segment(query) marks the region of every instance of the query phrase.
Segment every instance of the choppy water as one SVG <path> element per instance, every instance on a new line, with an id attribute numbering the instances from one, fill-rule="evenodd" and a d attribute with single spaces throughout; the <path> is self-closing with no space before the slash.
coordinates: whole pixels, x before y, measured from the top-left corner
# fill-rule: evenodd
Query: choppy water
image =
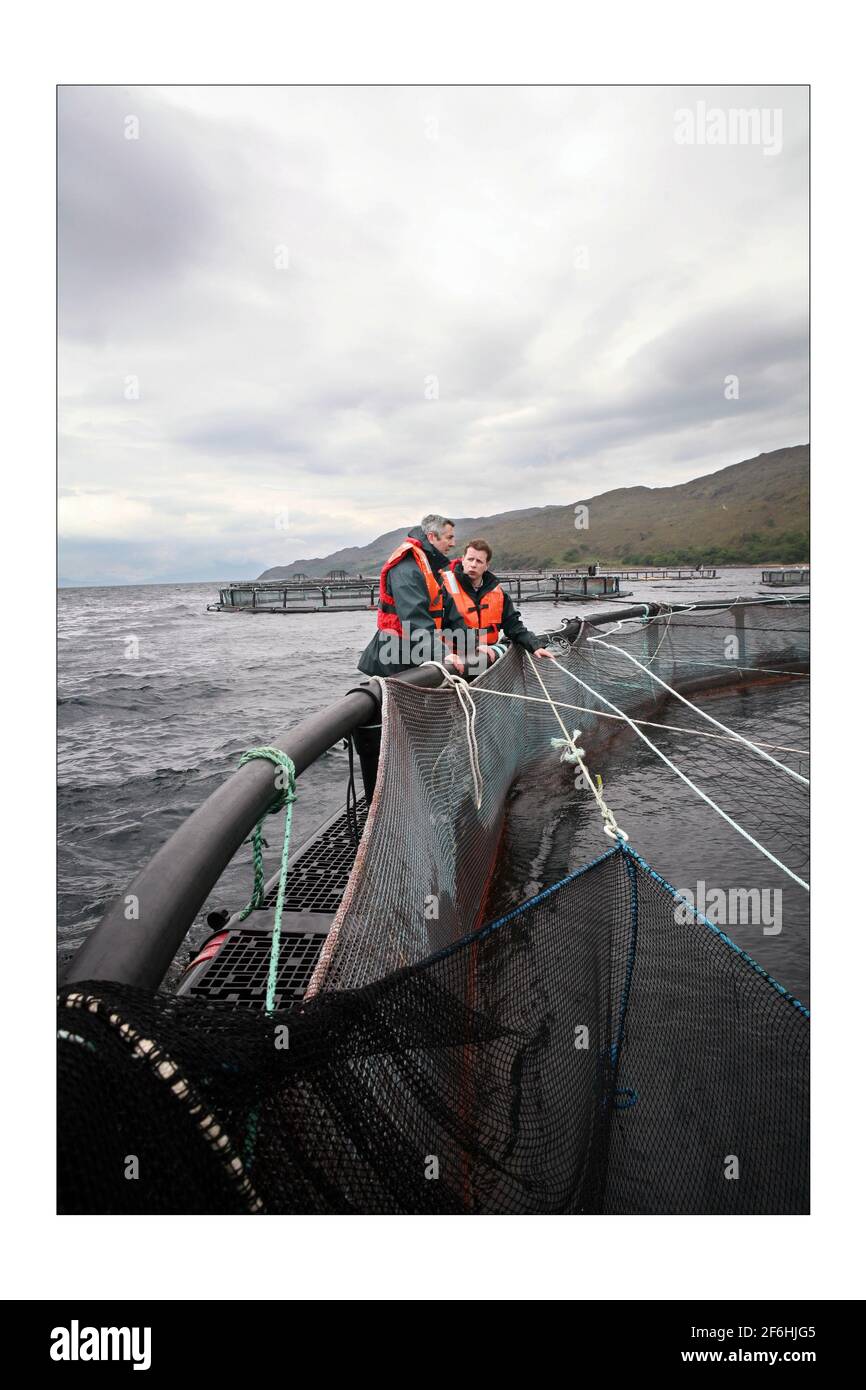
<path id="1" fill-rule="evenodd" d="M 66 952 L 78 944 L 137 870 L 234 768 L 246 747 L 272 742 L 276 735 L 333 700 L 360 678 L 354 664 L 375 623 L 367 612 L 274 616 L 207 613 L 217 585 L 186 584 L 61 590 L 59 594 L 59 704 L 58 913 L 60 949 Z M 641 825 L 635 845 L 675 886 L 695 888 L 696 864 L 707 885 L 783 884 L 770 865 L 744 866 L 742 841 L 710 818 L 695 815 L 693 797 L 632 739 L 605 771 L 606 793 L 626 826 Z M 503 901 L 517 900 L 575 867 L 574 856 L 586 857 L 588 829 L 575 819 L 589 813 L 575 806 L 566 780 L 560 805 L 542 788 L 521 788 L 528 823 L 543 823 L 544 833 L 529 856 L 516 851 L 502 889 Z M 784 931 L 771 937 L 754 928 L 740 943 L 802 998 L 807 990 L 806 908 L 786 886 Z M 736 725 L 796 744 L 807 734 L 806 692 L 787 689 L 738 696 Z M 336 748 L 305 772 L 294 816 L 293 843 L 298 843 L 344 799 L 347 758 Z M 686 600 L 757 595 L 760 570 L 726 570 L 715 581 L 630 583 L 635 599 Z M 216 906 L 237 907 L 249 894 L 251 873 L 248 846 L 241 851 L 197 919 Z M 526 604 L 523 618 L 535 631 L 557 626 L 566 614 L 599 611 L 599 605 Z M 276 867 L 276 835 L 267 858 Z"/>

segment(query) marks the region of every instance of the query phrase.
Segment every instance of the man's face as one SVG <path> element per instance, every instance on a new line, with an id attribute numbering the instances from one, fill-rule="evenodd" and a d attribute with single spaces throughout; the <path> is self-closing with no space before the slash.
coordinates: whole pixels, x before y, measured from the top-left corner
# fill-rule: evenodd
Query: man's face
<path id="1" fill-rule="evenodd" d="M 462 565 L 464 573 L 469 577 L 473 585 L 477 587 L 488 567 L 489 562 L 485 551 L 468 547 L 462 558 Z"/>
<path id="2" fill-rule="evenodd" d="M 431 545 L 444 556 L 448 554 L 454 547 L 455 542 L 453 525 L 449 525 L 443 528 L 441 536 L 437 536 L 432 532 L 427 533 L 427 538 Z"/>

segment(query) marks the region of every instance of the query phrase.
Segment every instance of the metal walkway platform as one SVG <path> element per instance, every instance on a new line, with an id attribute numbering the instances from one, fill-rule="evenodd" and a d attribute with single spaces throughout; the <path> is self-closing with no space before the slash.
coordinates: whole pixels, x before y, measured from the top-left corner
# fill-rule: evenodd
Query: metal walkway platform
<path id="1" fill-rule="evenodd" d="M 344 808 L 320 826 L 290 860 L 282 922 L 280 958 L 277 975 L 276 1008 L 286 1010 L 301 1003 L 344 891 L 356 856 L 356 842 Z M 236 914 L 205 941 L 181 980 L 177 993 L 226 1003 L 234 1008 L 264 1009 L 278 879 L 277 873 L 266 885 L 263 905 L 241 923 Z M 357 831 L 362 834 L 368 810 L 363 798 L 357 804 Z"/>

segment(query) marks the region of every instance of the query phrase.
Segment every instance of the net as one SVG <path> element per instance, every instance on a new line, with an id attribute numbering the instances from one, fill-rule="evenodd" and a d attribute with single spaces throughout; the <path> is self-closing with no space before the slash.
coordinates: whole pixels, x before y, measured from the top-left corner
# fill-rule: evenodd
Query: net
<path id="1" fill-rule="evenodd" d="M 588 624 L 557 665 L 533 661 L 517 646 L 472 685 L 475 714 L 471 741 L 466 712 L 448 688 L 423 689 L 396 681 L 388 681 L 383 700 L 383 734 L 379 778 L 356 864 L 310 989 L 352 988 L 417 961 L 482 924 L 488 916 L 509 791 L 517 776 L 530 774 L 540 760 L 551 778 L 559 776 L 550 738 L 563 735 L 546 698 L 549 693 L 570 733 L 578 727 L 590 770 L 597 773 L 617 741 L 633 732 L 613 710 L 651 721 L 673 699 L 659 682 L 691 695 L 739 681 L 769 680 L 783 671 L 800 680 L 809 656 L 807 612 L 795 604 L 767 603 L 703 612 L 674 613 L 602 636 Z M 701 786 L 712 786 L 712 799 L 778 859 L 790 852 L 789 826 L 807 816 L 809 789 L 739 741 L 732 741 L 685 706 L 677 706 L 677 721 L 687 730 L 677 751 L 677 766 Z M 761 764 L 765 794 L 757 804 L 751 792 L 741 796 L 743 760 Z M 469 743 L 474 745 L 484 791 L 478 808 Z M 797 770 L 802 759 L 779 751 L 770 755 Z M 774 802 L 785 801 L 784 816 L 766 808 Z M 605 844 L 599 819 L 592 845 Z M 688 734 L 699 726 L 713 735 Z"/>
<path id="2" fill-rule="evenodd" d="M 326 992 L 299 1012 L 266 1017 L 199 1000 L 156 998 L 120 986 L 78 986 L 62 996 L 60 1205 L 63 1211 L 544 1214 L 567 1213 L 789 1213 L 807 1210 L 806 1030 L 801 1008 L 719 935 L 693 917 L 679 924 L 673 892 L 627 848 L 615 848 L 544 896 L 426 961 L 356 990 Z"/>
<path id="3" fill-rule="evenodd" d="M 573 776 L 549 745 L 560 731 L 530 660 L 514 650 L 473 685 L 471 709 L 448 690 L 424 690 L 392 680 L 384 696 L 381 770 L 355 867 L 304 1006 L 271 1016 L 104 983 L 71 986 L 60 994 L 60 1209 L 64 1211 L 533 1214 L 574 1213 L 794 1213 L 808 1210 L 807 1016 L 803 1007 L 724 934 L 701 918 L 628 844 L 614 843 L 573 873 L 491 923 L 489 910 L 510 790 L 518 771 L 548 762 L 551 776 Z M 601 635 L 589 628 L 542 672 L 545 686 L 594 767 L 615 739 L 635 734 L 609 707 L 647 719 L 672 699 L 647 672 L 682 690 L 802 672 L 809 653 L 803 608 L 767 603 L 729 612 L 687 613 Z M 768 780 L 782 779 L 795 799 L 806 792 L 782 767 L 727 735 L 717 743 L 684 734 L 684 756 L 760 759 Z M 684 728 L 706 722 L 683 706 Z"/>

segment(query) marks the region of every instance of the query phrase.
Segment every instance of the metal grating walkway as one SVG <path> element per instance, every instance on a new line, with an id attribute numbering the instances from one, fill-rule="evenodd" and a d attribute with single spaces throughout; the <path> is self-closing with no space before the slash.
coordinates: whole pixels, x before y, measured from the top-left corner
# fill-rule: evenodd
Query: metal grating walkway
<path id="1" fill-rule="evenodd" d="M 356 855 L 356 848 L 347 823 L 345 811 L 341 811 L 316 834 L 299 852 L 297 857 L 290 862 L 286 888 L 285 911 L 327 913 L 332 917 L 339 907 Z M 268 885 L 261 910 L 274 909 L 278 884 L 274 878 Z M 365 800 L 359 800 L 357 808 L 358 833 L 362 834 L 367 814 L 367 806 Z"/>
<path id="2" fill-rule="evenodd" d="M 302 1000 L 330 926 L 343 895 L 356 855 L 356 845 L 343 808 L 319 828 L 289 862 L 277 978 L 276 1007 L 286 1009 Z M 231 1007 L 261 1010 L 265 1004 L 273 919 L 279 874 L 267 882 L 263 905 L 242 923 L 224 928 L 225 939 L 209 960 L 195 964 L 178 991 L 191 996 L 224 1002 Z M 363 830 L 367 814 L 367 804 L 362 798 L 357 805 L 357 825 L 359 837 Z"/>
<path id="3" fill-rule="evenodd" d="M 237 1007 L 264 1010 L 271 945 L 271 932 L 241 928 L 229 932 L 226 940 L 201 977 L 187 992 L 193 997 L 205 998 Z M 285 1009 L 303 998 L 325 938 L 322 932 L 300 932 L 289 929 L 283 932 L 277 978 L 276 1007 Z"/>

